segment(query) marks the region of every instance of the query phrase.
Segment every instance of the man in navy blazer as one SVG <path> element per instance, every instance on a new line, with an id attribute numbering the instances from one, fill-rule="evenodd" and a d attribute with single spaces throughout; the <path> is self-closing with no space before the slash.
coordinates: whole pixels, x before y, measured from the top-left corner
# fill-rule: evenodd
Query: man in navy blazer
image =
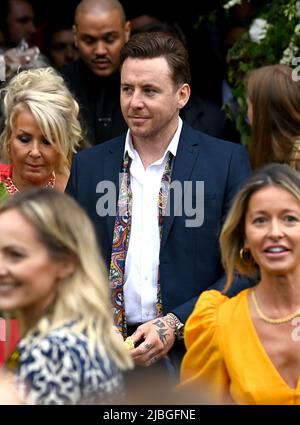
<path id="1" fill-rule="evenodd" d="M 190 93 L 189 81 L 190 75 L 186 51 L 180 41 L 160 34 L 136 34 L 125 45 L 121 54 L 121 108 L 130 131 L 124 135 L 75 155 L 67 190 L 87 211 L 94 224 L 105 261 L 109 269 L 112 256 L 114 232 L 116 238 L 116 206 L 120 200 L 120 172 L 129 173 L 130 196 L 127 201 L 132 203 L 132 217 L 123 278 L 123 289 L 128 334 L 135 331 L 130 340 L 136 347 L 130 351 L 136 364 L 142 366 L 148 366 L 157 362 L 167 354 L 184 354 L 184 346 L 181 338 L 184 324 L 201 292 L 209 288 L 223 289 L 224 273 L 220 262 L 218 238 L 223 220 L 233 197 L 250 172 L 248 156 L 243 146 L 219 140 L 191 128 L 179 118 L 179 111 L 187 103 Z M 161 234 L 157 216 L 157 200 L 166 180 L 168 184 L 167 189 L 168 200 L 163 212 Z M 158 313 L 157 287 L 160 291 L 162 312 Z M 129 172 L 124 169 L 125 157 L 131 162 Z"/>

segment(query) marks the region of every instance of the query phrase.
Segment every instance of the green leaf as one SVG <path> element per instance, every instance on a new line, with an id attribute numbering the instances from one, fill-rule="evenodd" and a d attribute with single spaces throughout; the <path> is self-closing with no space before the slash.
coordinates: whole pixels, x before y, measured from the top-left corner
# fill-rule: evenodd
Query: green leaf
<path id="1" fill-rule="evenodd" d="M 6 199 L 8 198 L 8 194 L 4 184 L 3 182 L 0 182 L 0 203 Z"/>

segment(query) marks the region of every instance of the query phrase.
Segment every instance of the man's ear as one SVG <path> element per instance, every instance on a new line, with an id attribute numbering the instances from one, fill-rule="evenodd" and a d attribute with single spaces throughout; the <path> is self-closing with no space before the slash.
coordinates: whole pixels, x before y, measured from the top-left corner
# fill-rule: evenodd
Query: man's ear
<path id="1" fill-rule="evenodd" d="M 178 98 L 178 108 L 181 109 L 185 106 L 189 99 L 191 91 L 189 84 L 185 83 L 179 87 L 177 92 Z"/>
<path id="2" fill-rule="evenodd" d="M 73 31 L 73 35 L 74 41 L 75 46 L 78 48 L 78 44 L 77 29 L 75 23 L 72 27 Z"/>
<path id="3" fill-rule="evenodd" d="M 131 32 L 131 22 L 129 21 L 128 20 L 125 24 L 124 30 L 125 34 L 125 42 L 127 42 L 129 40 Z"/>

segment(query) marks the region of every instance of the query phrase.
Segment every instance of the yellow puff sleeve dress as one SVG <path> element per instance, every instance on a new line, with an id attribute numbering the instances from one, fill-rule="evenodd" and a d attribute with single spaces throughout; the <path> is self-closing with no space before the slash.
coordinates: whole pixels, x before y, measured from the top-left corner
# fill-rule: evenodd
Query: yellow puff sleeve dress
<path id="1" fill-rule="evenodd" d="M 208 398 L 212 403 L 263 404 L 300 404 L 300 378 L 296 388 L 289 387 L 277 370 L 266 352 L 258 336 L 250 315 L 248 296 L 250 289 L 246 289 L 233 298 L 229 298 L 214 290 L 206 291 L 201 294 L 193 312 L 187 322 L 185 328 L 185 341 L 187 352 L 182 363 L 180 389 L 197 390 Z"/>

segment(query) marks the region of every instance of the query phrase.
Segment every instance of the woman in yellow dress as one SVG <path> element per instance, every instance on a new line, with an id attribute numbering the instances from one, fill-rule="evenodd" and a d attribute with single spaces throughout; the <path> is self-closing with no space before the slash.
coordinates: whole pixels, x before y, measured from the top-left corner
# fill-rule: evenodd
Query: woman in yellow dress
<path id="1" fill-rule="evenodd" d="M 186 389 L 195 388 L 209 396 L 212 402 L 221 403 L 254 404 L 300 404 L 300 220 L 300 179 L 298 173 L 287 165 L 271 164 L 255 172 L 237 195 L 223 227 L 220 239 L 223 263 L 227 273 L 227 290 L 230 286 L 235 272 L 248 275 L 258 274 L 258 284 L 254 287 L 240 292 L 237 296 L 230 298 L 220 292 L 213 290 L 202 293 L 185 327 L 185 340 L 187 352 L 183 360 L 181 372 L 181 387 Z"/>

